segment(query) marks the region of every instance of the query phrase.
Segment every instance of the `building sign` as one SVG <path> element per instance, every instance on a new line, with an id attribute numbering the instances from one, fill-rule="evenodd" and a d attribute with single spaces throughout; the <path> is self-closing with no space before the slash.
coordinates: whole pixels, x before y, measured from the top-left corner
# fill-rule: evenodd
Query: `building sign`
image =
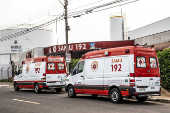
<path id="1" fill-rule="evenodd" d="M 86 44 L 88 43 L 80 43 L 78 44 L 70 44 L 69 47 L 69 51 L 78 51 L 87 50 L 88 45 Z M 48 53 L 51 53 L 62 52 L 66 51 L 66 45 L 55 45 L 57 46 L 53 46 L 49 48 L 48 49 Z"/>
<path id="2" fill-rule="evenodd" d="M 95 44 L 96 43 L 92 42 L 90 44 L 90 49 L 95 49 Z"/>
<path id="3" fill-rule="evenodd" d="M 132 40 L 128 40 L 126 41 L 109 41 L 93 42 L 89 42 L 79 43 L 75 43 L 69 44 L 69 52 L 72 51 L 76 52 L 80 51 L 84 51 L 98 49 L 103 49 L 117 47 L 130 46 L 134 45 L 134 41 Z M 63 52 L 62 53 L 66 51 L 66 45 L 54 45 L 56 46 L 52 46 L 50 47 L 44 48 L 44 55 L 47 55 L 59 52 Z"/>
<path id="4" fill-rule="evenodd" d="M 21 51 L 21 45 L 12 45 L 11 47 L 11 51 L 12 53 L 16 53 Z"/>
<path id="5" fill-rule="evenodd" d="M 66 54 L 66 62 L 71 62 L 71 54 Z"/>
<path id="6" fill-rule="evenodd" d="M 15 40 L 13 45 L 11 45 L 11 51 L 12 53 L 16 53 L 21 52 L 21 45 L 18 44 L 17 40 Z"/>

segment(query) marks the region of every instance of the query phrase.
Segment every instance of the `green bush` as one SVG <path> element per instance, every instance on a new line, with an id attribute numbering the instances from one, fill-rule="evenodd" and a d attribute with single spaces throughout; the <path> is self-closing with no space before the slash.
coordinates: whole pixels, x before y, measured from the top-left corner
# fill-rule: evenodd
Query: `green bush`
<path id="1" fill-rule="evenodd" d="M 162 87 L 163 87 L 168 90 L 170 90 L 170 48 L 166 49 L 162 50 L 164 51 L 160 51 L 156 54 L 158 55 L 160 70 L 161 76 L 161 83 Z"/>
<path id="2" fill-rule="evenodd" d="M 13 82 L 11 77 L 9 80 L 7 79 L 0 80 L 0 82 Z"/>

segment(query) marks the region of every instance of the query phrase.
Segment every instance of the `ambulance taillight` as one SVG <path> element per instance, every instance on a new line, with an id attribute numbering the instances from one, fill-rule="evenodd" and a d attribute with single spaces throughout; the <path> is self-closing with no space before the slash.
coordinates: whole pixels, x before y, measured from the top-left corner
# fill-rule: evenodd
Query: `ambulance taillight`
<path id="1" fill-rule="evenodd" d="M 135 77 L 135 73 L 130 73 L 130 77 Z"/>
<path id="2" fill-rule="evenodd" d="M 130 79 L 130 86 L 133 86 L 131 87 L 135 86 L 135 79 Z"/>

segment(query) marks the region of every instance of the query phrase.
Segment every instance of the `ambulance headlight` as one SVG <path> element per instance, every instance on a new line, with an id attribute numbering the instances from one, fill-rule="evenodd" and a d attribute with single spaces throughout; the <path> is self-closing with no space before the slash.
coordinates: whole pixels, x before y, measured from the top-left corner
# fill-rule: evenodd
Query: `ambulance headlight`
<path id="1" fill-rule="evenodd" d="M 66 78 L 65 81 L 69 81 L 70 80 Z"/>

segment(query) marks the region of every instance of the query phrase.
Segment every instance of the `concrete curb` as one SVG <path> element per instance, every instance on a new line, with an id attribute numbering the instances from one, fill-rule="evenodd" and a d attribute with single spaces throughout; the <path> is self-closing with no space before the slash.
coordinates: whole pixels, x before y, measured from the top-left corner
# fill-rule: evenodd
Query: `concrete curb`
<path id="1" fill-rule="evenodd" d="M 6 87 L 12 88 L 13 87 L 13 83 L 5 82 L 0 82 L 0 86 L 3 87 L 3 86 Z"/>
<path id="2" fill-rule="evenodd" d="M 170 103 L 170 97 L 169 99 L 165 99 L 161 98 L 163 99 L 159 98 L 149 98 L 148 101 L 154 101 L 164 103 Z"/>

